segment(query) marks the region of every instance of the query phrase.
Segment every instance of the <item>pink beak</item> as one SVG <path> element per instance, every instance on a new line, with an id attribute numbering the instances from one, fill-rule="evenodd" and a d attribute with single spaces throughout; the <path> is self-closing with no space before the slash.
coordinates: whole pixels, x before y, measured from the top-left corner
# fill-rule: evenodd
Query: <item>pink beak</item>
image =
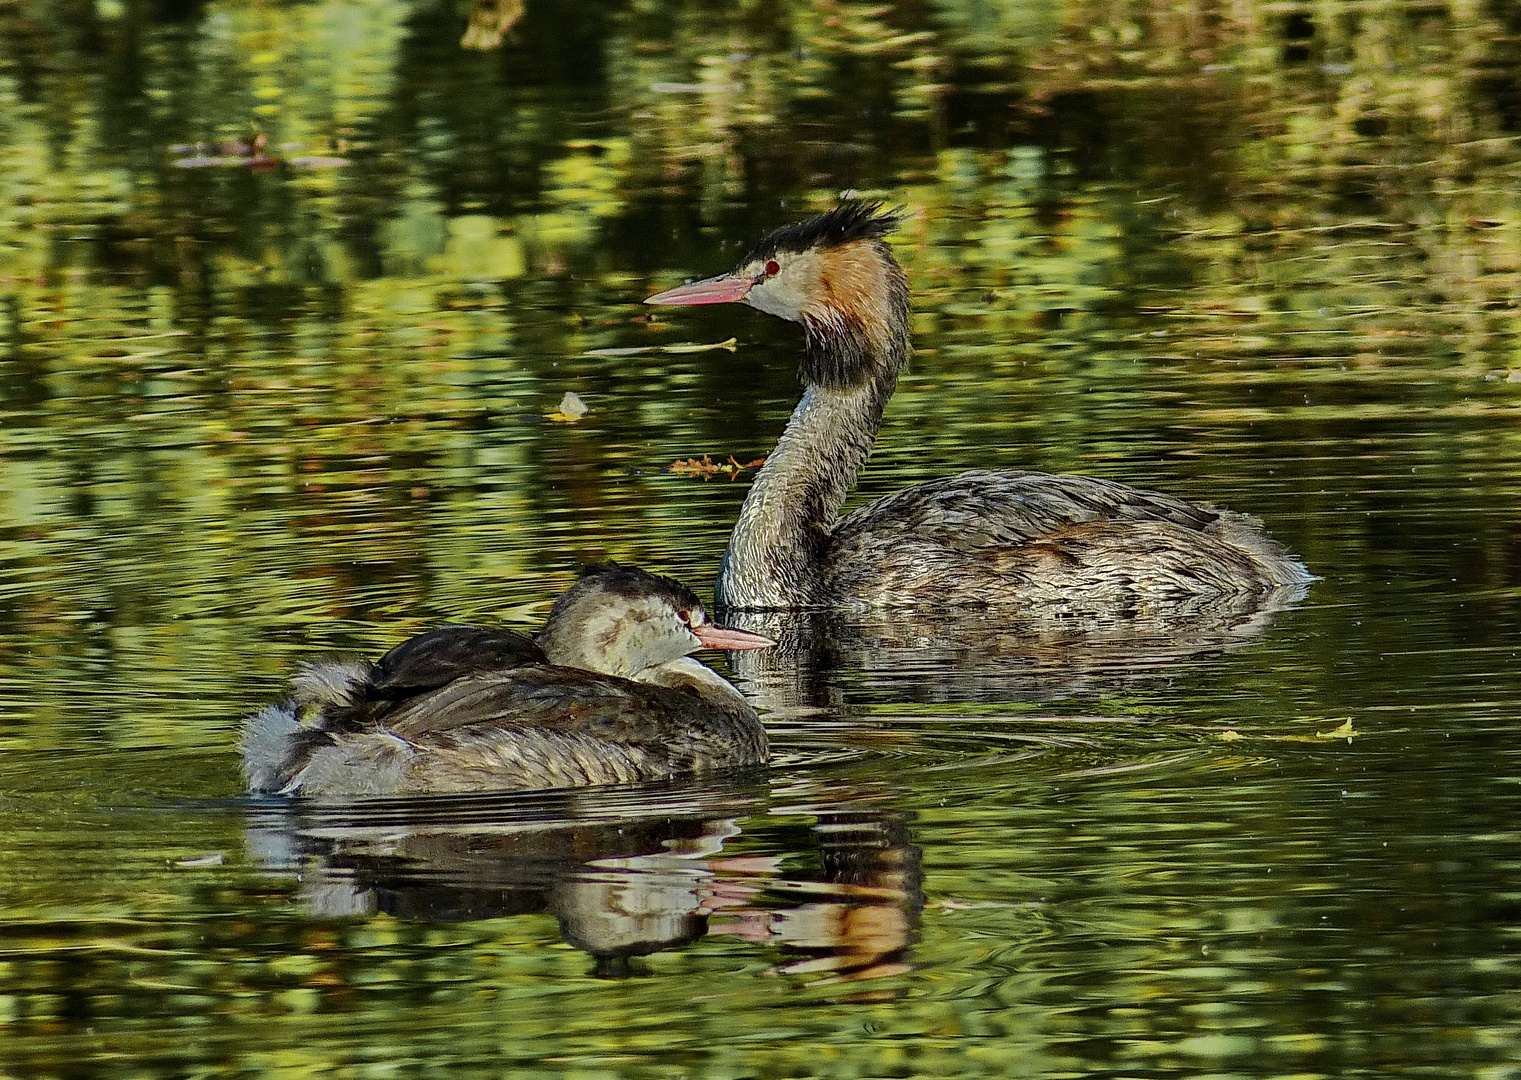
<path id="1" fill-rule="evenodd" d="M 723 275 L 694 282 L 652 296 L 644 300 L 645 304 L 660 305 L 690 306 L 738 302 L 743 301 L 754 284 L 752 279 Z"/>
<path id="2" fill-rule="evenodd" d="M 697 636 L 705 648 L 729 650 L 752 650 L 770 647 L 776 644 L 773 640 L 762 635 L 716 624 L 709 623 L 692 628 L 692 632 Z"/>

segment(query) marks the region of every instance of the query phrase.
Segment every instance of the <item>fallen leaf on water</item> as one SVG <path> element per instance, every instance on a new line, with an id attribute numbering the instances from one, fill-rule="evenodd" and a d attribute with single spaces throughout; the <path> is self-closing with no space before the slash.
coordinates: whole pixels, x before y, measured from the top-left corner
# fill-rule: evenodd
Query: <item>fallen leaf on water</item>
<path id="1" fill-rule="evenodd" d="M 195 857 L 172 861 L 171 865 L 176 868 L 197 869 L 210 868 L 223 865 L 225 861 L 224 855 L 218 852 L 203 856 Z"/>
<path id="2" fill-rule="evenodd" d="M 684 343 L 660 346 L 611 347 L 588 350 L 582 355 L 605 357 L 618 357 L 642 355 L 650 353 L 687 354 L 721 350 L 736 351 L 738 343 L 737 337 L 732 337 L 723 341 L 714 343 Z"/>
<path id="3" fill-rule="evenodd" d="M 546 414 L 546 418 L 554 422 L 569 423 L 577 421 L 589 412 L 588 406 L 573 392 L 567 390 L 554 412 Z"/>
<path id="4" fill-rule="evenodd" d="M 1224 741 L 1240 741 L 1245 737 L 1233 729 L 1228 729 L 1218 733 L 1218 738 Z"/>
<path id="5" fill-rule="evenodd" d="M 925 903 L 926 910 L 935 910 L 948 914 L 971 910 L 982 905 L 950 898 L 942 898 Z"/>
<path id="6" fill-rule="evenodd" d="M 306 148 L 298 144 L 290 143 L 271 148 L 264 132 L 214 143 L 185 144 L 169 147 L 170 152 L 178 155 L 170 164 L 179 168 L 246 167 L 255 172 L 271 172 L 283 165 L 307 169 L 335 168 L 351 163 L 349 158 L 330 153 L 306 154 L 288 157 L 282 152 Z M 327 149 L 337 148 L 340 144 L 334 139 Z"/>
<path id="7" fill-rule="evenodd" d="M 677 459 L 668 470 L 679 475 L 698 477 L 707 480 L 718 474 L 723 474 L 733 479 L 739 476 L 742 472 L 758 470 L 767 459 L 761 458 L 742 465 L 731 454 L 724 463 L 715 463 L 709 455 L 704 455 L 700 462 L 697 458 Z"/>
<path id="8" fill-rule="evenodd" d="M 725 350 L 732 352 L 737 351 L 737 337 L 731 337 L 724 341 L 710 344 L 692 343 L 661 346 L 660 351 L 670 354 L 684 354 L 708 351 Z"/>
<path id="9" fill-rule="evenodd" d="M 1344 737 L 1350 742 L 1353 736 L 1357 734 L 1354 729 L 1352 719 L 1349 717 L 1338 727 L 1330 731 L 1316 733 L 1318 738 L 1340 738 Z"/>

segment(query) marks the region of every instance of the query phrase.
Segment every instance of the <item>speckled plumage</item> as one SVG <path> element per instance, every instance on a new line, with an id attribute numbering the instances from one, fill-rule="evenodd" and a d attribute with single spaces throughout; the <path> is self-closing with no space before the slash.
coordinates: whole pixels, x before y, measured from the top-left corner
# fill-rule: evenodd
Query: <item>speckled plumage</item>
<path id="1" fill-rule="evenodd" d="M 882 241 L 903 215 L 852 199 L 823 215 L 774 231 L 732 273 L 658 294 L 646 302 L 680 304 L 740 302 L 804 325 L 806 342 L 801 372 L 806 391 L 747 497 L 725 554 L 715 594 L 722 605 L 745 609 L 967 605 L 1152 606 L 1191 596 L 1269 591 L 1302 586 L 1314 578 L 1250 517 L 1105 480 L 1022 471 L 974 470 L 908 488 L 840 517 L 839 510 L 873 446 L 884 410 L 909 356 L 909 294 L 902 270 Z"/>
<path id="2" fill-rule="evenodd" d="M 924 483 L 887 496 L 842 519 L 832 532 L 823 590 L 866 606 L 896 606 L 915 596 L 926 580 L 936 581 L 940 603 L 965 605 L 1007 600 L 1080 609 L 1119 602 L 1152 604 L 1199 594 L 1258 592 L 1304 583 L 1309 576 L 1248 517 L 1102 479 L 1026 471 L 976 470 Z"/>
<path id="3" fill-rule="evenodd" d="M 243 768 L 251 791 L 330 798 L 532 789 L 650 780 L 762 764 L 768 753 L 766 733 L 751 705 L 725 680 L 690 656 L 717 632 L 690 591 L 677 583 L 631 567 L 593 567 L 557 602 L 538 642 L 512 631 L 465 626 L 439 628 L 400 644 L 374 664 L 349 660 L 313 663 L 295 676 L 292 697 L 249 718 L 242 735 Z M 759 648 L 767 639 L 757 639 L 723 647 Z"/>

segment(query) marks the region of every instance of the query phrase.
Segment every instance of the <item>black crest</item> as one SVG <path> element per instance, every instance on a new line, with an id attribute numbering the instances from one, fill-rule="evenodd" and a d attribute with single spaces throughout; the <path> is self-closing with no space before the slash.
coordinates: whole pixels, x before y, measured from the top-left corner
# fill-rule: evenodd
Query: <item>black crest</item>
<path id="1" fill-rule="evenodd" d="M 757 260 L 769 258 L 781 252 L 800 252 L 818 248 L 828 248 L 863 239 L 879 240 L 895 230 L 906 215 L 903 206 L 885 211 L 883 202 L 848 199 L 824 214 L 776 229 L 763 238 L 754 250 L 742 261 L 741 265 Z"/>

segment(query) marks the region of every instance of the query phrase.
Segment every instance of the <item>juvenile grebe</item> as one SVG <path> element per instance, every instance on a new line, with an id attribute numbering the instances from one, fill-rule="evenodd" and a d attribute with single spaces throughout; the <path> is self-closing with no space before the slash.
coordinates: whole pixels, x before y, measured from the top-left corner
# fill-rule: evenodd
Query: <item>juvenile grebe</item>
<path id="1" fill-rule="evenodd" d="M 1263 592 L 1314 580 L 1303 566 L 1266 535 L 1255 518 L 1100 479 L 1025 471 L 973 471 L 912 486 L 839 517 L 838 511 L 874 444 L 884 409 L 909 358 L 909 293 L 904 273 L 882 240 L 901 221 L 902 211 L 884 211 L 881 204 L 851 200 L 820 216 L 772 231 L 734 271 L 650 296 L 648 304 L 697 305 L 740 302 L 805 326 L 806 342 L 800 374 L 806 391 L 748 494 L 722 562 L 715 594 L 719 604 L 742 609 L 1028 604 L 1079 606 L 1156 603 L 1201 594 Z"/>
<path id="2" fill-rule="evenodd" d="M 249 718 L 241 735 L 242 766 L 252 792 L 323 797 L 519 790 L 650 780 L 764 763 L 768 752 L 767 735 L 754 710 L 731 684 L 689 655 L 700 649 L 753 650 L 774 644 L 766 637 L 713 624 L 695 595 L 678 582 L 631 567 L 608 564 L 591 567 L 555 604 L 537 641 L 515 631 L 452 625 L 413 637 L 376 661 L 322 661 L 308 665 L 294 677 L 292 697 Z"/>

